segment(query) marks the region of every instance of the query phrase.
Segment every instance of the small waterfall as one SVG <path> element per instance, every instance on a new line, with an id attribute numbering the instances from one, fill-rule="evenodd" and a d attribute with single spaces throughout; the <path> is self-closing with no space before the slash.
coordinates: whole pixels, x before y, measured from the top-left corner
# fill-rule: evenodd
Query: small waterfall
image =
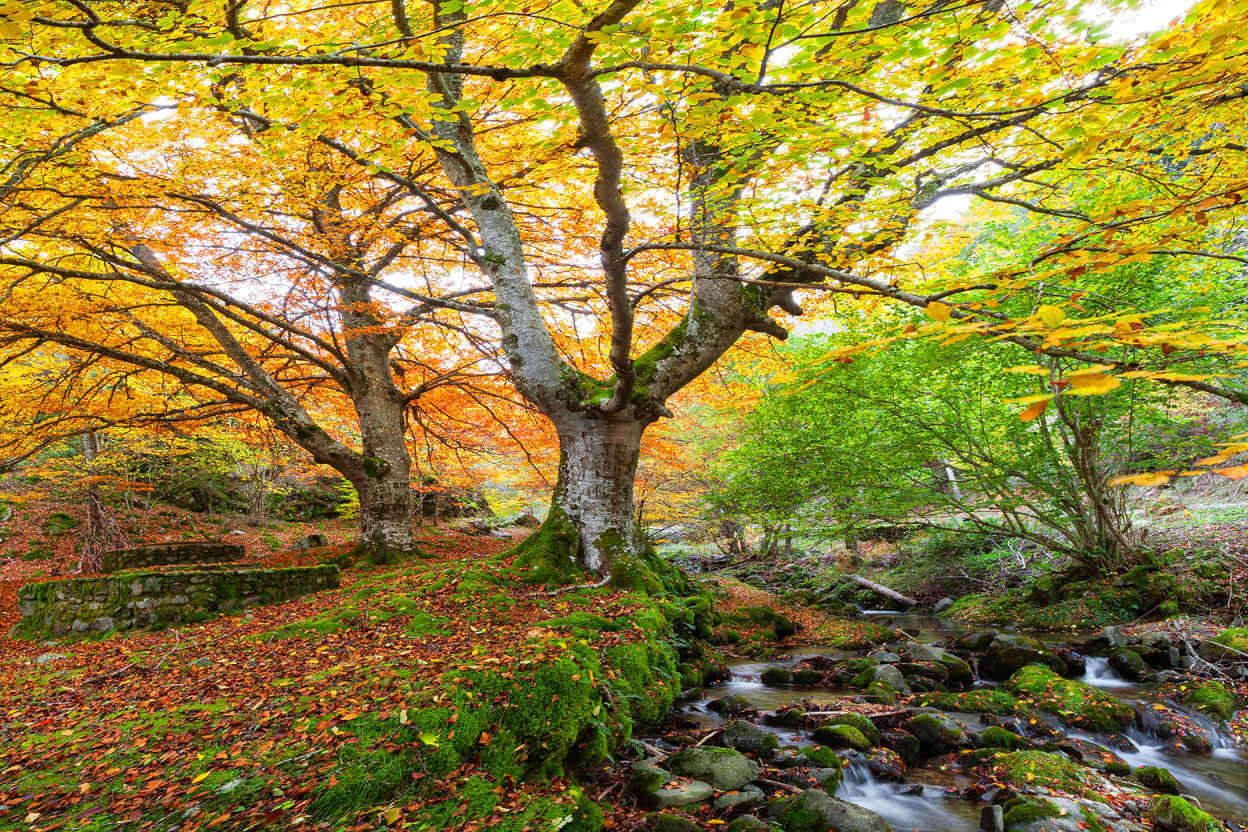
<path id="1" fill-rule="evenodd" d="M 972 828 L 970 817 L 976 814 L 975 808 L 960 802 L 953 805 L 942 797 L 940 789 L 929 786 L 915 793 L 906 792 L 916 787 L 882 781 L 873 775 L 864 761 L 851 759 L 843 774 L 836 796 L 841 799 L 869 809 L 884 818 L 894 829 L 927 832 L 947 832 L 951 830 Z M 950 808 L 962 809 L 962 815 L 953 813 Z"/>
<path id="2" fill-rule="evenodd" d="M 1086 657 L 1086 669 L 1082 681 L 1087 684 L 1095 687 L 1108 688 L 1129 687 L 1132 683 L 1119 676 L 1109 664 L 1108 659 L 1101 657 Z"/>

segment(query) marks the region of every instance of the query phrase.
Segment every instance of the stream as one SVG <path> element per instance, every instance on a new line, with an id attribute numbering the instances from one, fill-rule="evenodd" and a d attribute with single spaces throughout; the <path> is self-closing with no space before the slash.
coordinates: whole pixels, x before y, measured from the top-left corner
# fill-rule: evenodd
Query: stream
<path id="1" fill-rule="evenodd" d="M 1211 753 L 1193 753 L 1164 740 L 1149 723 L 1162 701 L 1151 685 L 1122 680 L 1104 659 L 1089 656 L 1083 681 L 1131 705 L 1141 716 L 1125 735 L 1112 738 L 1061 728 L 1069 738 L 1087 741 L 1113 752 L 1132 767 L 1157 765 L 1170 771 L 1180 783 L 1182 793 L 1197 798 L 1202 808 L 1233 824 L 1231 828 L 1248 827 L 1248 751 L 1235 746 L 1210 720 L 1165 701 L 1164 707 L 1192 718 L 1206 733 L 1214 747 Z M 835 796 L 877 812 L 896 830 L 923 832 L 952 832 L 978 830 L 982 804 L 958 797 L 959 792 L 974 781 L 969 775 L 944 770 L 937 760 L 909 769 L 904 783 L 888 782 L 875 777 L 863 761 L 851 760 Z M 774 662 L 745 661 L 729 664 L 730 679 L 707 690 L 703 697 L 678 707 L 679 716 L 710 732 L 734 719 L 718 714 L 707 705 L 729 695 L 743 698 L 758 711 L 773 711 L 804 701 L 832 705 L 861 696 L 860 690 L 795 685 L 767 686 L 759 680 L 764 669 L 791 666 L 809 657 L 850 658 L 861 652 L 803 646 Z M 866 611 L 882 623 L 901 628 L 923 643 L 946 642 L 969 629 L 928 614 Z M 809 731 L 757 723 L 777 736 L 781 745 L 802 746 L 813 744 Z M 976 732 L 983 727 L 976 714 L 948 712 L 948 716 Z M 1086 638 L 1088 634 L 1061 636 L 1029 634 L 1056 646 Z M 976 687 L 994 686 L 992 682 L 976 681 Z"/>

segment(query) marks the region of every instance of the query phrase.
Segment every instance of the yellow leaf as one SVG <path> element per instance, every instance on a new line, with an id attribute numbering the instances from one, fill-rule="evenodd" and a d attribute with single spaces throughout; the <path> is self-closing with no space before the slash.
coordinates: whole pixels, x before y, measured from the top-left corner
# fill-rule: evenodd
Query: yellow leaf
<path id="1" fill-rule="evenodd" d="M 208 777 L 210 773 L 206 771 L 199 774 L 192 778 L 192 784 L 196 784 L 202 781 Z"/>
<path id="2" fill-rule="evenodd" d="M 1008 373 L 1040 375 L 1047 375 L 1049 372 L 1049 368 L 1039 365 L 1021 365 L 1007 368 L 1003 371 Z"/>
<path id="3" fill-rule="evenodd" d="M 1110 482 L 1110 486 L 1125 485 L 1134 485 L 1144 487 L 1153 487 L 1167 483 L 1176 472 L 1172 470 L 1167 471 L 1149 472 L 1131 475 L 1125 475 L 1113 478 Z"/>
<path id="4" fill-rule="evenodd" d="M 1084 396 L 1091 395 L 1101 395 L 1121 386 L 1120 380 L 1114 376 L 1096 372 L 1074 374 L 1066 379 L 1070 386 L 1067 394 Z"/>
<path id="5" fill-rule="evenodd" d="M 398 822 L 401 817 L 403 811 L 398 807 L 390 807 L 384 811 L 383 816 L 387 824 L 394 824 Z"/>
<path id="6" fill-rule="evenodd" d="M 925 311 L 928 316 L 933 319 L 940 322 L 946 322 L 950 320 L 952 312 L 951 307 L 938 301 L 934 301 L 927 304 Z"/>
<path id="7" fill-rule="evenodd" d="M 1035 403 L 1026 408 L 1020 415 L 1020 420 L 1025 422 L 1033 420 L 1043 414 L 1047 408 L 1048 404 L 1048 400 L 1044 400 Z"/>
<path id="8" fill-rule="evenodd" d="M 1052 398 L 1052 394 L 1037 394 L 1033 395 L 1005 400 L 1007 404 L 1017 404 L 1030 405 L 1035 403 L 1044 401 L 1046 402 Z"/>
<path id="9" fill-rule="evenodd" d="M 1041 305 L 1037 311 L 1037 316 L 1042 320 L 1044 324 L 1050 328 L 1055 328 L 1061 324 L 1066 318 L 1065 312 L 1061 308 L 1051 305 Z"/>
<path id="10" fill-rule="evenodd" d="M 1242 464 L 1234 467 L 1219 469 L 1215 469 L 1215 473 L 1233 480 L 1239 480 L 1248 477 L 1248 464 Z"/>

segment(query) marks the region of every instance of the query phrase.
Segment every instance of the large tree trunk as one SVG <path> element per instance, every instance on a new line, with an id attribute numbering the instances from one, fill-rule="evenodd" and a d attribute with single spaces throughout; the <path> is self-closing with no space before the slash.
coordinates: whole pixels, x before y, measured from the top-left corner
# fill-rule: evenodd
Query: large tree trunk
<path id="1" fill-rule="evenodd" d="M 361 469 L 350 477 L 357 491 L 360 503 L 361 545 L 367 557 L 374 562 L 390 562 L 417 551 L 413 535 L 413 500 L 410 479 L 411 461 L 405 442 L 403 415 L 404 404 L 386 384 L 364 390 L 357 396 L 356 405 L 360 421 L 364 453 Z"/>
<path id="2" fill-rule="evenodd" d="M 610 416 L 582 414 L 564 414 L 554 419 L 560 442 L 560 466 L 548 516 L 542 527 L 519 547 L 521 567 L 530 567 L 533 580 L 561 580 L 578 567 L 604 578 L 622 578 L 621 563 L 632 564 L 645 553 L 645 538 L 636 521 L 633 488 L 640 452 L 640 440 L 647 423 L 621 414 Z"/>

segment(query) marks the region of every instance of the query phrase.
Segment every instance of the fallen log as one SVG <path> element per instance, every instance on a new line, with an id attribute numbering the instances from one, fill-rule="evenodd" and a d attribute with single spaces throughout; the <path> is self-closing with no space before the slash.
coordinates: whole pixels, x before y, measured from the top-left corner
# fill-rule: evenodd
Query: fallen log
<path id="1" fill-rule="evenodd" d="M 848 576 L 849 579 L 862 586 L 890 600 L 908 607 L 915 606 L 918 602 L 889 588 L 855 574 Z"/>

